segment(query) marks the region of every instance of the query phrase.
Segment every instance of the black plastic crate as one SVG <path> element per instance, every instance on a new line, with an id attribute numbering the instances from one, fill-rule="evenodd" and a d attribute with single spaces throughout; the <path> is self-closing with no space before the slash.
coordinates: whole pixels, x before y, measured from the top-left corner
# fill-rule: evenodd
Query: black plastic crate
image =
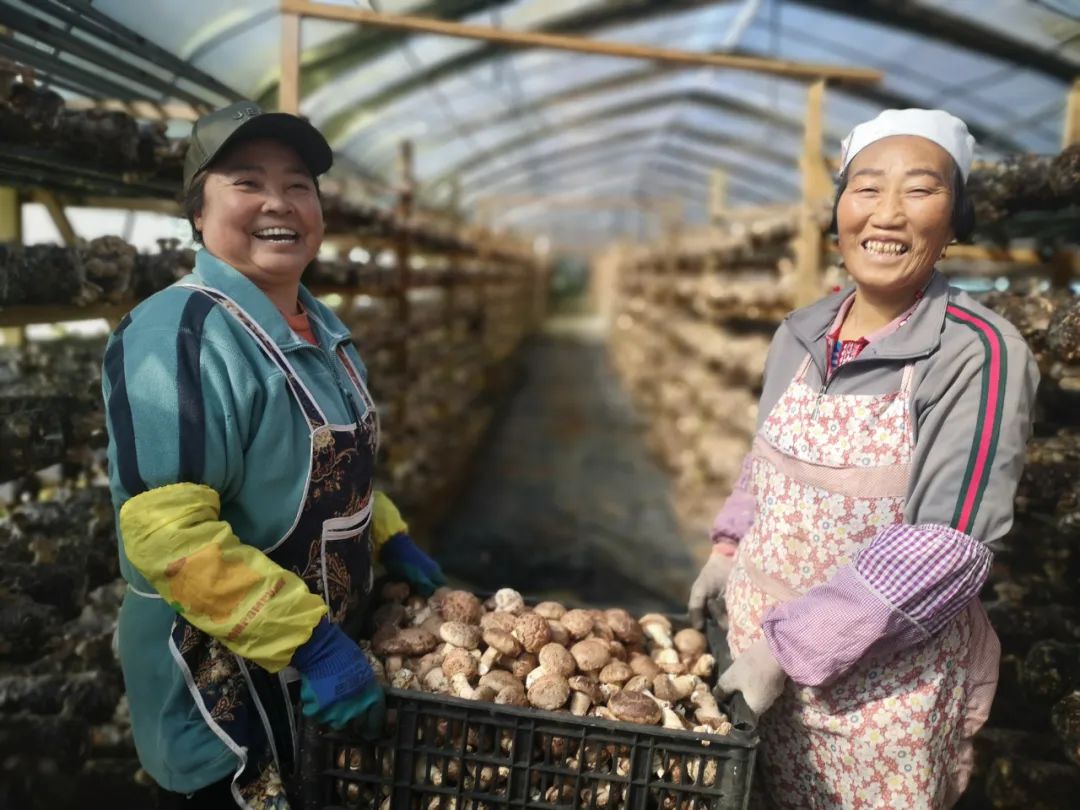
<path id="1" fill-rule="evenodd" d="M 310 733 L 306 742 L 307 768 L 320 774 L 305 785 L 304 810 L 337 810 L 345 808 L 391 808 L 395 810 L 463 810 L 467 808 L 617 808 L 677 810 L 726 810 L 747 808 L 757 740 L 750 713 L 738 697 L 730 709 L 734 728 L 729 735 L 717 736 L 645 726 L 391 689 L 387 691 L 389 715 L 385 734 L 376 742 L 365 742 L 354 734 L 322 731 L 315 752 Z"/>

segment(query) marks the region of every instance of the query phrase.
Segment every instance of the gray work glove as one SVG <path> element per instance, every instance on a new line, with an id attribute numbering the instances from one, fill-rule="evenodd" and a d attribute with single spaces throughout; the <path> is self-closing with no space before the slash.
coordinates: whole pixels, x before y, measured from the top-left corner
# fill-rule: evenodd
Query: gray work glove
<path id="1" fill-rule="evenodd" d="M 759 716 L 769 709 L 783 692 L 787 677 L 780 665 L 768 646 L 766 639 L 762 638 L 746 649 L 720 676 L 717 687 L 720 692 L 729 695 L 737 691 L 741 692 L 749 708 Z"/>
<path id="2" fill-rule="evenodd" d="M 723 595 L 734 564 L 734 558 L 721 553 L 713 552 L 701 570 L 691 588 L 688 604 L 688 612 L 691 625 L 700 630 L 704 629 L 706 604 L 715 601 L 722 605 Z"/>

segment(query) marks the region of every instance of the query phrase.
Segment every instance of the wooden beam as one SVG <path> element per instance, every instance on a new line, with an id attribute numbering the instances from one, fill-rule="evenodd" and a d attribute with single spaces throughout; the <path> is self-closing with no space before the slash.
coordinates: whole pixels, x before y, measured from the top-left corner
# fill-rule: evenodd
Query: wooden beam
<path id="1" fill-rule="evenodd" d="M 183 102 L 159 103 L 144 100 L 132 101 L 117 99 L 100 99 L 76 98 L 65 101 L 65 105 L 68 109 L 77 110 L 97 109 L 124 112 L 136 118 L 151 121 L 168 121 L 173 120 L 196 121 L 203 113 L 190 104 Z"/>
<path id="2" fill-rule="evenodd" d="M 77 235 L 66 214 L 64 206 L 56 196 L 51 191 L 39 190 L 32 193 L 33 201 L 44 205 L 55 225 L 65 245 L 70 247 L 75 245 L 77 241 Z"/>
<path id="3" fill-rule="evenodd" d="M 278 105 L 279 111 L 295 114 L 299 114 L 300 49 L 300 17 L 295 13 L 291 13 L 283 8 L 281 16 L 281 73 L 278 91 Z"/>
<path id="4" fill-rule="evenodd" d="M 389 14 L 350 7 L 324 5 L 300 0 L 281 0 L 282 13 L 364 24 L 372 26 L 485 41 L 510 46 L 533 47 L 617 57 L 644 59 L 690 66 L 721 67 L 748 70 L 791 78 L 810 79 L 823 78 L 860 83 L 877 83 L 883 78 L 880 71 L 836 65 L 803 63 L 781 60 L 725 54 L 710 54 L 626 43 L 606 42 L 588 38 L 526 31 L 522 32 L 413 16 Z"/>
<path id="5" fill-rule="evenodd" d="M 1062 150 L 1076 144 L 1080 144 L 1080 78 L 1075 78 L 1067 94 L 1067 99 L 1062 144 Z"/>

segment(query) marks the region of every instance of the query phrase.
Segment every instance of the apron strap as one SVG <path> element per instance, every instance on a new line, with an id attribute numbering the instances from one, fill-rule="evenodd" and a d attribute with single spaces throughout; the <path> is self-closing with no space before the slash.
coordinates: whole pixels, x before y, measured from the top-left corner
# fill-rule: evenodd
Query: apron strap
<path id="1" fill-rule="evenodd" d="M 803 381 L 805 375 L 812 361 L 812 357 L 810 353 L 807 353 L 795 376 L 795 381 Z"/>
<path id="2" fill-rule="evenodd" d="M 901 382 L 900 393 L 906 397 L 908 397 L 912 390 L 912 384 L 914 373 L 914 362 L 910 362 L 905 365 Z"/>
<path id="3" fill-rule="evenodd" d="M 381 437 L 381 424 L 378 410 L 359 371 L 345 350 L 344 346 L 339 345 L 336 351 L 338 356 L 361 400 L 365 406 L 367 413 L 371 414 L 374 421 L 375 441 L 375 449 L 377 454 Z"/>
<path id="4" fill-rule="evenodd" d="M 248 315 L 233 299 L 216 289 L 191 283 L 181 283 L 177 285 L 198 291 L 215 301 L 249 333 L 266 356 L 282 372 L 295 398 L 301 407 L 312 429 L 329 424 L 326 416 L 276 343 L 257 322 Z"/>

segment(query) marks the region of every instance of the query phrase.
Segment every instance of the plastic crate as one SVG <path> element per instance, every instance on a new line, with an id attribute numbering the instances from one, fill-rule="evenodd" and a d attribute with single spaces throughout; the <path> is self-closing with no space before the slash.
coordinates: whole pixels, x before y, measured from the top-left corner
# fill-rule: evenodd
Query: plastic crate
<path id="1" fill-rule="evenodd" d="M 738 697 L 730 709 L 735 729 L 724 737 L 485 703 L 411 691 L 387 690 L 389 720 L 383 737 L 372 743 L 347 733 L 306 733 L 305 770 L 319 775 L 302 786 L 304 810 L 337 810 L 341 808 L 391 808 L 395 810 L 463 810 L 467 808 L 660 808 L 664 810 L 731 810 L 747 808 L 757 742 L 750 713 Z"/>
<path id="2" fill-rule="evenodd" d="M 709 735 L 494 704 L 390 688 L 387 692 L 388 720 L 383 736 L 371 743 L 348 731 L 337 733 L 304 724 L 299 789 L 303 810 L 344 810 L 354 808 L 381 810 L 524 810 L 528 808 L 584 808 L 599 810 L 745 810 L 748 806 L 757 743 L 756 718 L 738 694 L 725 707 L 734 727 L 728 736 Z M 719 672 L 730 663 L 724 630 L 711 620 L 705 632 Z"/>

